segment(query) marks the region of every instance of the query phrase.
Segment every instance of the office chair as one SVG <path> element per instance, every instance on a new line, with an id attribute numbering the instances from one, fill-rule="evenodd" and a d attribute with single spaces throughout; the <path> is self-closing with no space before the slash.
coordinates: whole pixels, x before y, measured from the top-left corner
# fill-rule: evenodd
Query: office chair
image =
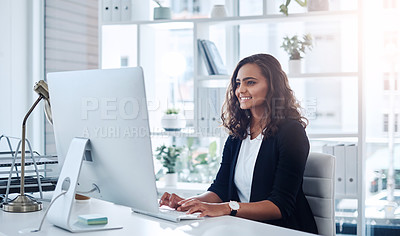
<path id="1" fill-rule="evenodd" d="M 335 157 L 327 154 L 319 153 L 310 153 L 306 165 L 303 180 L 303 190 L 313 213 L 315 219 L 319 234 L 326 236 L 334 236 L 336 229 L 335 225 L 334 202 L 335 176 Z"/>

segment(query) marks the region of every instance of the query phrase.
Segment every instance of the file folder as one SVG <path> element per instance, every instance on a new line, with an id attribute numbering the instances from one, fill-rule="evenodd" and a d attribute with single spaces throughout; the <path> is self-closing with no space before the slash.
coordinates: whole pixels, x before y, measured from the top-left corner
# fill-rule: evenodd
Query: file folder
<path id="1" fill-rule="evenodd" d="M 198 104 L 197 109 L 197 119 L 198 129 L 201 134 L 207 133 L 208 131 L 208 114 L 207 109 L 208 95 L 207 88 L 203 87 L 199 87 L 197 91 L 198 91 L 198 95 L 197 100 Z"/>
<path id="2" fill-rule="evenodd" d="M 103 0 L 102 8 L 102 12 L 103 22 L 110 22 L 112 19 L 111 14 L 112 16 L 112 0 Z"/>
<path id="3" fill-rule="evenodd" d="M 332 145 L 324 145 L 322 148 L 323 153 L 329 154 L 333 156 L 334 156 L 334 150 Z"/>
<path id="4" fill-rule="evenodd" d="M 345 146 L 344 144 L 339 144 L 334 146 L 334 155 L 336 158 L 336 168 L 335 173 L 336 177 L 335 186 L 335 194 L 340 195 L 345 195 L 346 191 L 346 186 L 345 188 L 346 180 L 345 171 L 346 167 Z"/>
<path id="5" fill-rule="evenodd" d="M 131 19 L 131 0 L 121 0 L 121 21 L 130 21 Z"/>
<path id="6" fill-rule="evenodd" d="M 112 13 L 111 15 L 112 21 L 121 21 L 121 9 L 120 11 L 121 5 L 121 0 L 112 0 Z"/>
<path id="7" fill-rule="evenodd" d="M 219 88 L 208 88 L 208 104 L 210 117 L 209 118 L 209 123 L 210 133 L 214 133 L 217 129 L 220 124 L 220 103 Z"/>
<path id="8" fill-rule="evenodd" d="M 346 145 L 345 148 L 346 164 L 345 171 L 346 181 L 345 186 L 346 196 L 357 196 L 357 154 L 358 152 L 357 147 L 354 143 L 350 145 Z"/>

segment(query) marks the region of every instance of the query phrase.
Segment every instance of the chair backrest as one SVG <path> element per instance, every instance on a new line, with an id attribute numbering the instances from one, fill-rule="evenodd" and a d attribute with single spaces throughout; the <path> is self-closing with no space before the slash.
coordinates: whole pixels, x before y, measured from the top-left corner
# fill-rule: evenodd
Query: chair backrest
<path id="1" fill-rule="evenodd" d="M 326 236 L 334 236 L 336 230 L 335 223 L 334 202 L 335 176 L 335 157 L 328 154 L 318 153 L 310 153 L 306 165 L 303 180 L 303 190 L 313 213 L 317 226 L 319 234 Z"/>

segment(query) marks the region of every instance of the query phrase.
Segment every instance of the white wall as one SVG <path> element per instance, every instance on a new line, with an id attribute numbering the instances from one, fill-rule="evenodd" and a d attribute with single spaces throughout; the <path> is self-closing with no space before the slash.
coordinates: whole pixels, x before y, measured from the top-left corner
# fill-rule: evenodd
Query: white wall
<path id="1" fill-rule="evenodd" d="M 21 137 L 21 127 L 23 119 L 32 104 L 37 97 L 32 90 L 34 82 L 41 78 L 42 70 L 41 54 L 43 50 L 41 46 L 41 22 L 40 17 L 42 0 L 0 0 L 0 86 L 0 134 L 17 137 Z M 30 140 L 35 150 L 42 151 L 43 144 L 42 139 L 43 128 L 41 123 L 43 110 L 39 106 L 28 120 L 27 132 L 27 136 Z M 1 151 L 4 147 L 4 140 L 1 140 L 0 147 Z"/>

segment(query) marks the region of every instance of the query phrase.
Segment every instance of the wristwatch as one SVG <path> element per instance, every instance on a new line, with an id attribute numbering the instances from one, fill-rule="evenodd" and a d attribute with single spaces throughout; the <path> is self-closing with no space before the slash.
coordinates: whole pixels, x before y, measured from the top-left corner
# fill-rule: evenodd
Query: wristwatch
<path id="1" fill-rule="evenodd" d="M 231 207 L 231 211 L 230 215 L 232 216 L 236 216 L 238 209 L 239 211 L 240 206 L 238 202 L 236 201 L 230 201 L 229 204 L 230 209 Z"/>

